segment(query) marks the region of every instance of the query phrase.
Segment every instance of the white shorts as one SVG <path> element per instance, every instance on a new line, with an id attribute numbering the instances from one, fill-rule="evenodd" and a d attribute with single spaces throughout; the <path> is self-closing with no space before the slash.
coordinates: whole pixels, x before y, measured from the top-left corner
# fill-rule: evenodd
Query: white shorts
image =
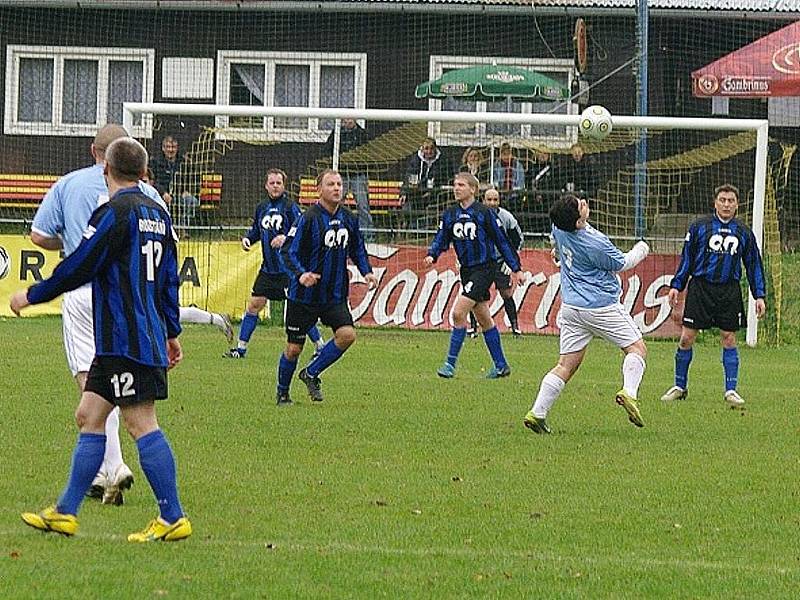
<path id="1" fill-rule="evenodd" d="M 90 285 L 86 285 L 63 295 L 62 306 L 63 339 L 68 366 L 73 376 L 80 372 L 88 372 L 95 355 L 92 304 L 92 289 Z"/>
<path id="2" fill-rule="evenodd" d="M 642 338 L 642 333 L 620 303 L 600 308 L 579 308 L 568 305 L 563 305 L 558 315 L 557 322 L 561 330 L 560 337 L 560 354 L 566 354 L 580 351 L 586 347 L 594 336 L 600 337 L 621 348 L 629 346 Z"/>

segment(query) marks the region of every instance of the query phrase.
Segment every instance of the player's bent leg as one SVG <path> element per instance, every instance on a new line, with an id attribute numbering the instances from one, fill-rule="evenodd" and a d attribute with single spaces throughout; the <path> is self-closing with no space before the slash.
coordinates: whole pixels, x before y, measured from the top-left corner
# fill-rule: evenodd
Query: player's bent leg
<path id="1" fill-rule="evenodd" d="M 560 355 L 557 365 L 543 377 L 535 402 L 523 419 L 524 426 L 538 434 L 549 434 L 551 430 L 546 420 L 547 415 L 564 388 L 567 382 L 578 369 L 585 355 L 586 345 L 582 349 L 569 353 Z"/>

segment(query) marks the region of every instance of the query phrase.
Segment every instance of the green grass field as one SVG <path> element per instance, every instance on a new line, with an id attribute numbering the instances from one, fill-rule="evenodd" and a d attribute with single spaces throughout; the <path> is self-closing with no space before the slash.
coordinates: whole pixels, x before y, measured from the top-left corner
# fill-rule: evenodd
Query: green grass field
<path id="1" fill-rule="evenodd" d="M 80 516 L 81 530 L 73 540 L 25 528 L 18 513 L 43 507 L 56 498 L 66 478 L 75 432 L 72 418 L 77 394 L 65 368 L 58 318 L 0 321 L 5 348 L 0 363 L 4 415 L 0 488 L 0 595 L 5 598 L 458 598 L 462 597 L 617 598 L 796 598 L 800 587 L 800 457 L 798 450 L 800 348 L 741 350 L 740 391 L 748 402 L 745 412 L 730 410 L 722 403 L 720 352 L 715 339 L 707 335 L 696 349 L 687 402 L 663 406 L 657 398 L 672 382 L 674 343 L 652 343 L 641 394 L 646 428 L 634 429 L 611 398 L 620 385 L 618 351 L 599 341 L 592 346 L 583 367 L 550 414 L 553 436 L 535 436 L 520 424 L 557 352 L 556 338 L 503 338 L 514 372 L 508 380 L 481 380 L 489 360 L 482 340 L 467 341 L 455 380 L 444 381 L 433 374 L 446 351 L 447 333 L 361 330 L 355 347 L 323 377 L 326 402 L 312 406 L 300 381 L 293 384 L 294 407 L 274 406 L 275 364 L 284 339 L 279 328 L 258 328 L 246 360 L 223 360 L 224 341 L 216 330 L 193 325 L 182 336 L 186 359 L 170 378 L 171 398 L 157 407 L 176 454 L 182 499 L 196 533 L 183 543 L 138 546 L 124 541 L 157 513 L 130 439 L 123 446 L 137 479 L 122 508 L 85 501 Z"/>

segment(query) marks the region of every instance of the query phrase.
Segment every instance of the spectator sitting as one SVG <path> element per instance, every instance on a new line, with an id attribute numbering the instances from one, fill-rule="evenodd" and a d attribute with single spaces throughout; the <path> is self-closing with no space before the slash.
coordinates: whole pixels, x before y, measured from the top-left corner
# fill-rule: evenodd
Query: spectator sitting
<path id="1" fill-rule="evenodd" d="M 348 192 L 352 192 L 357 208 L 359 227 L 366 242 L 372 241 L 374 233 L 372 233 L 373 223 L 369 205 L 368 190 L 368 177 L 363 166 L 352 163 L 343 164 L 339 163 L 339 171 L 343 181 L 342 197 L 345 197 Z M 340 156 L 364 144 L 367 140 L 366 131 L 353 119 L 348 119 L 341 120 L 339 151 Z M 335 130 L 331 132 L 325 144 L 326 154 L 333 156 L 334 138 Z"/>
<path id="2" fill-rule="evenodd" d="M 514 156 L 510 144 L 505 142 L 500 146 L 499 161 L 494 165 L 493 179 L 494 185 L 507 196 L 512 192 L 524 189 L 525 185 L 525 170 L 520 161 Z"/>
<path id="3" fill-rule="evenodd" d="M 180 169 L 184 158 L 178 154 L 179 144 L 173 136 L 165 136 L 162 141 L 160 154 L 151 156 L 149 167 L 153 174 L 154 187 L 158 190 L 165 202 L 170 203 L 172 200 L 173 186 L 176 174 Z"/>
<path id="4" fill-rule="evenodd" d="M 468 172 L 478 179 L 481 187 L 487 187 L 489 176 L 487 164 L 485 164 L 483 154 L 480 148 L 474 147 L 468 147 L 465 151 L 462 157 L 461 164 L 459 168 L 459 172 Z"/>
<path id="5" fill-rule="evenodd" d="M 571 145 L 570 154 L 566 159 L 564 165 L 564 173 L 560 175 L 563 182 L 564 191 L 575 192 L 581 197 L 595 197 L 595 186 L 594 171 L 597 166 L 591 155 L 587 156 L 579 143 Z"/>
<path id="6" fill-rule="evenodd" d="M 431 189 L 435 187 L 450 184 L 453 176 L 453 172 L 447 160 L 443 158 L 435 140 L 429 137 L 425 139 L 421 147 L 408 161 L 406 172 L 406 180 L 410 186 Z"/>
<path id="7" fill-rule="evenodd" d="M 171 204 L 176 197 L 178 201 L 172 206 L 174 221 L 177 226 L 184 229 L 188 228 L 194 220 L 199 203 L 199 199 L 188 191 L 184 190 L 178 194 L 180 172 L 185 162 L 185 158 L 178 153 L 179 147 L 177 140 L 173 136 L 169 135 L 163 138 L 160 155 L 154 156 L 150 159 L 149 167 L 153 175 L 154 186 L 167 204 Z M 183 237 L 189 237 L 188 230 Z"/>

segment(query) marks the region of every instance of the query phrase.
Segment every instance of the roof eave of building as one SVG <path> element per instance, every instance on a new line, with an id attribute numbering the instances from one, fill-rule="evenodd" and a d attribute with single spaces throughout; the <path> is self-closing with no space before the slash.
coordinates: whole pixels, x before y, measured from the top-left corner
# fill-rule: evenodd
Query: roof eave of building
<path id="1" fill-rule="evenodd" d="M 429 3 L 412 2 L 408 3 L 375 0 L 360 2 L 347 1 L 291 0 L 91 0 L 0 0 L 0 8 L 42 8 L 90 9 L 151 11 L 156 10 L 297 12 L 316 12 L 322 10 L 330 12 L 363 12 L 418 13 L 435 14 L 439 13 L 488 14 L 518 14 L 523 10 L 537 16 L 619 16 L 630 17 L 636 14 L 636 7 L 594 7 L 497 4 L 461 4 L 445 2 Z M 649 12 L 653 17 L 682 17 L 729 18 L 758 20 L 769 19 L 800 19 L 800 11 L 773 11 L 662 9 L 651 8 Z"/>

